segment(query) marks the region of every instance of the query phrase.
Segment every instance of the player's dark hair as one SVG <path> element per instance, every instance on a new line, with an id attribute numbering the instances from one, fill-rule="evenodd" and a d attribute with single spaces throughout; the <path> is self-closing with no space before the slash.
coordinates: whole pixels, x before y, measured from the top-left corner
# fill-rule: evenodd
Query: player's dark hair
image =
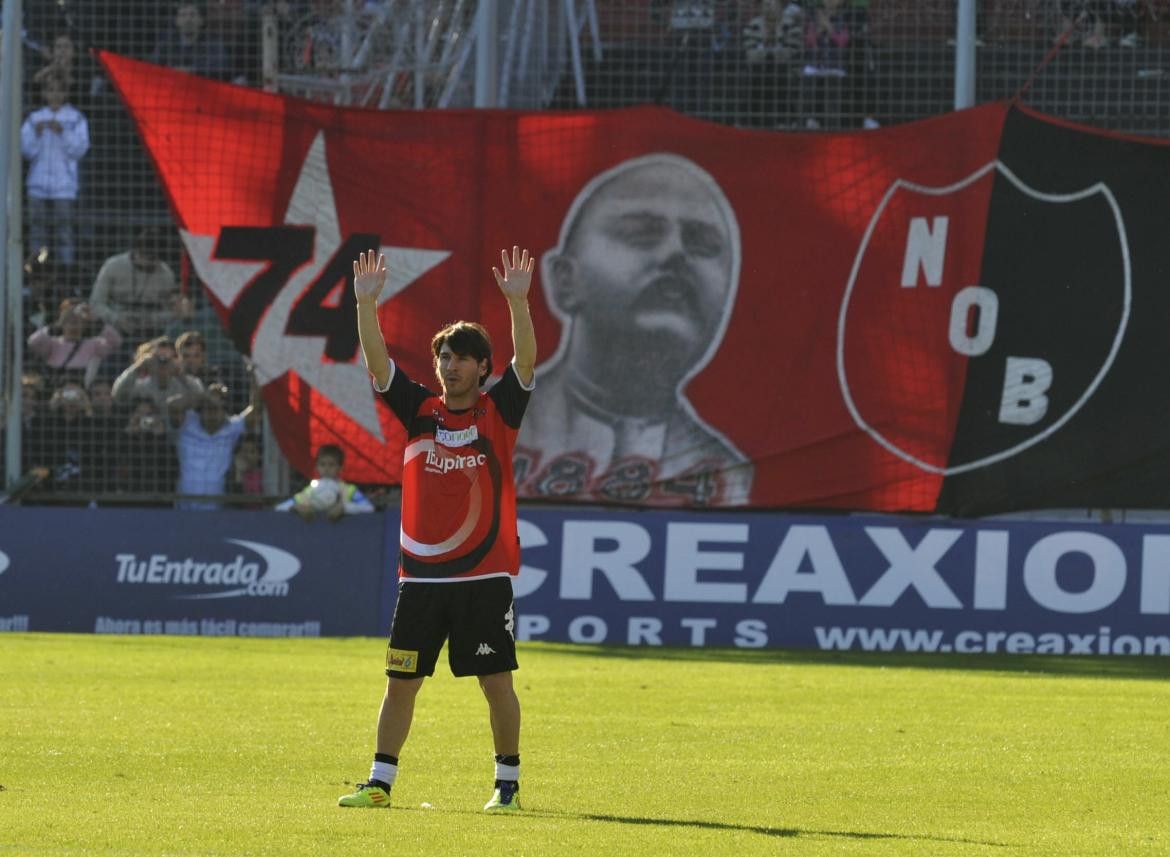
<path id="1" fill-rule="evenodd" d="M 487 371 L 478 379 L 480 387 L 491 374 L 493 366 L 491 357 L 492 349 L 490 338 L 485 328 L 476 322 L 458 321 L 448 325 L 435 334 L 431 343 L 433 355 L 437 359 L 444 343 L 459 357 L 471 357 L 477 362 L 487 360 Z"/>
<path id="2" fill-rule="evenodd" d="M 316 457 L 318 461 L 324 456 L 331 457 L 335 459 L 339 467 L 344 464 L 344 452 L 339 446 L 332 444 L 325 444 L 318 449 Z"/>

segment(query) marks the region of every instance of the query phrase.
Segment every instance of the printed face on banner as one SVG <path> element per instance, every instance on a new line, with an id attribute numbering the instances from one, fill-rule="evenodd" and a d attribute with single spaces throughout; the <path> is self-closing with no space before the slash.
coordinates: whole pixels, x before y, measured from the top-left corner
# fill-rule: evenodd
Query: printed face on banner
<path id="1" fill-rule="evenodd" d="M 565 324 L 556 354 L 539 367 L 538 406 L 530 410 L 520 437 L 520 455 L 526 466 L 520 492 L 534 496 L 596 495 L 607 499 L 671 503 L 746 500 L 751 468 L 731 443 L 702 420 L 685 397 L 682 386 L 708 362 L 721 343 L 737 287 L 740 264 L 739 226 L 725 194 L 711 176 L 688 159 L 666 153 L 628 160 L 592 179 L 577 196 L 563 221 L 559 244 L 542 259 L 542 279 L 549 304 Z"/>

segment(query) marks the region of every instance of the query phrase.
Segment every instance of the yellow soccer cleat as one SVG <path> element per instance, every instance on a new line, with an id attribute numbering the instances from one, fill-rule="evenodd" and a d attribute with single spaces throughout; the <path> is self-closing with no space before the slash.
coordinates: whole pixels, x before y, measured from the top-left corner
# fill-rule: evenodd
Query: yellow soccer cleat
<path id="1" fill-rule="evenodd" d="M 496 788 L 491 799 L 484 807 L 484 811 L 491 812 L 518 812 L 522 810 L 518 795 L 518 785 L 509 783 Z"/>
<path id="2" fill-rule="evenodd" d="M 338 798 L 338 805 L 342 807 L 361 808 L 390 808 L 391 802 L 389 791 L 379 786 L 364 783 L 359 785 L 356 792 Z"/>

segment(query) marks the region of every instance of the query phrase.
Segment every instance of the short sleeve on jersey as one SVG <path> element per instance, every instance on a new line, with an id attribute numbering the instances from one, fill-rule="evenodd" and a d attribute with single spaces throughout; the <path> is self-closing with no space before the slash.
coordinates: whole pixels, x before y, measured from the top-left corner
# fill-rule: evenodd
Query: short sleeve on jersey
<path id="1" fill-rule="evenodd" d="M 437 395 L 427 388 L 411 380 L 407 374 L 391 360 L 391 376 L 386 390 L 379 390 L 375 381 L 374 388 L 389 406 L 400 422 L 409 430 L 411 422 L 417 413 L 419 408 L 424 401 Z"/>
<path id="2" fill-rule="evenodd" d="M 522 383 L 516 373 L 514 365 L 510 363 L 500 378 L 487 394 L 494 401 L 504 423 L 512 429 L 519 429 L 534 384 L 526 388 Z"/>

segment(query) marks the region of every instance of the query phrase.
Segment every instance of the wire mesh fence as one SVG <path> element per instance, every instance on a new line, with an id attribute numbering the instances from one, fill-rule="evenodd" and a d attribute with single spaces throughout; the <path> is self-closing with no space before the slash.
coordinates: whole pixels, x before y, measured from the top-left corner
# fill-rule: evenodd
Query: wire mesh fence
<path id="1" fill-rule="evenodd" d="M 163 193 L 120 100 L 89 52 L 97 47 L 236 84 L 342 105 L 386 109 L 459 108 L 479 105 L 544 110 L 662 104 L 696 117 L 745 128 L 797 131 L 865 129 L 928 117 L 952 109 L 955 72 L 956 0 L 496 0 L 483 8 L 474 0 L 228 0 L 168 3 L 134 0 L 32 0 L 24 3 L 24 122 L 25 372 L 22 380 L 23 462 L 28 501 L 170 503 L 180 496 L 207 495 L 226 503 L 265 504 L 290 487 L 279 452 L 259 424 L 248 365 L 225 333 L 178 239 Z M 1170 136 L 1170 0 L 985 0 L 977 4 L 976 89 L 978 102 L 1015 97 L 1044 112 L 1117 131 Z"/>

